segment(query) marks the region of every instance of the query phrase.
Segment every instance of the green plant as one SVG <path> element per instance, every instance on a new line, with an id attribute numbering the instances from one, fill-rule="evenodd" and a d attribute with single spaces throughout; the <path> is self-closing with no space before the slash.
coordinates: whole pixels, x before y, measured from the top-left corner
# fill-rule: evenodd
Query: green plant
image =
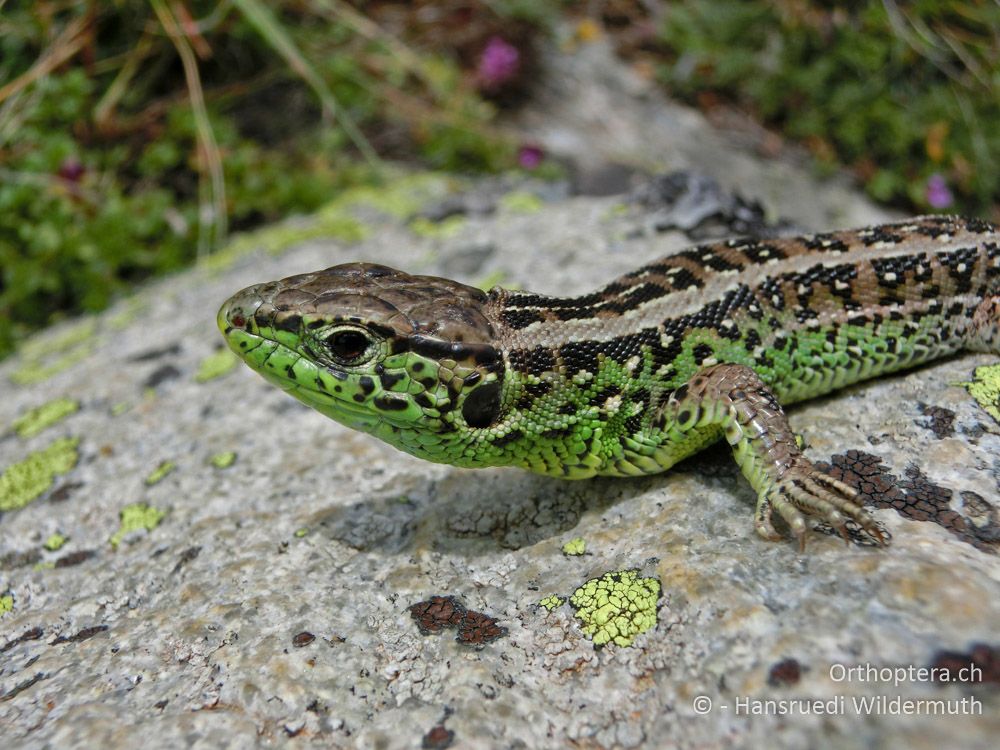
<path id="1" fill-rule="evenodd" d="M 0 0 L 0 225 L 0 358 L 31 330 L 64 315 L 100 309 L 135 282 L 176 269 L 224 244 L 229 229 L 247 229 L 296 212 L 311 212 L 345 188 L 381 180 L 380 152 L 411 156 L 429 166 L 466 171 L 513 165 L 514 147 L 490 125 L 497 109 L 483 99 L 461 67 L 461 58 L 444 47 L 430 53 L 409 46 L 402 32 L 389 32 L 345 0 L 121 0 L 52 0 L 4 5 Z M 484 4 L 482 18 L 494 17 Z"/>
<path id="2" fill-rule="evenodd" d="M 915 209 L 944 208 L 971 213 L 995 213 L 1000 194 L 1000 131 L 992 125 L 1000 120 L 1000 4 L 968 0 L 944 3 L 921 0 L 909 3 L 883 2 L 834 4 L 817 0 L 783 0 L 773 3 L 739 0 L 695 0 L 668 5 L 659 39 L 670 49 L 672 61 L 661 68 L 663 80 L 677 93 L 695 100 L 712 91 L 737 102 L 771 125 L 808 145 L 824 164 L 845 163 L 852 166 L 874 198 Z"/>

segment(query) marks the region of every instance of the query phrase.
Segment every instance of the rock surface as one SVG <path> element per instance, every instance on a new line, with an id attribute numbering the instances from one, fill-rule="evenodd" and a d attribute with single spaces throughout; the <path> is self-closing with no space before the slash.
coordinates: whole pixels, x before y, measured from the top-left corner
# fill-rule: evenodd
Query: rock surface
<path id="1" fill-rule="evenodd" d="M 894 538 L 888 550 L 844 545 L 841 539 L 814 533 L 804 555 L 791 543 L 764 543 L 752 532 L 752 495 L 723 454 L 713 454 L 658 477 L 569 483 L 510 470 L 467 471 L 423 463 L 307 410 L 241 366 L 229 370 L 213 318 L 222 299 L 248 284 L 360 258 L 429 273 L 571 295 L 689 242 L 681 233 L 650 231 L 647 210 L 615 197 L 530 201 L 522 191 L 499 201 L 499 209 L 446 224 L 407 224 L 370 197 L 350 209 L 368 236 L 357 243 L 319 238 L 296 243 L 279 255 L 251 248 L 272 242 L 260 237 L 242 243 L 249 251 L 154 285 L 100 317 L 47 331 L 1 369 L 0 430 L 53 399 L 61 399 L 58 421 L 0 436 L 1 470 L 70 437 L 78 459 L 68 471 L 17 475 L 51 488 L 0 521 L 0 669 L 0 720 L 6 747 L 242 747 L 278 745 L 329 747 L 911 747 L 992 747 L 999 730 L 1000 568 L 995 540 L 1000 448 L 997 424 L 956 384 L 991 357 L 966 356 L 796 407 L 791 418 L 817 461 L 857 451 L 841 461 L 894 489 L 902 511 L 875 511 Z M 623 146 L 638 164 L 673 144 L 672 164 L 719 172 L 739 163 L 741 194 L 768 200 L 790 173 L 811 206 L 836 205 L 839 215 L 865 222 L 881 218 L 867 203 L 785 166 L 772 167 L 720 144 L 693 150 L 690 144 L 716 138 L 696 114 L 644 98 L 630 107 L 628 89 L 595 81 L 582 98 L 613 105 L 623 132 L 656 134 Z M 646 583 L 636 607 L 659 595 L 655 624 L 627 645 L 596 648 L 567 598 L 594 579 Z M 868 669 L 967 663 L 980 664 L 984 684 L 941 684 L 914 674 L 874 674 Z M 812 229 L 830 228 L 835 221 L 790 202 L 769 208 Z M 432 179 L 415 188 L 427 206 L 442 201 L 447 185 Z M 908 715 L 896 704 L 863 707 L 857 699 L 931 700 Z M 668 128 L 642 120 L 656 106 L 673 117 Z M 292 236 L 310 236 L 308 221 L 287 229 Z M 420 628 L 409 610 L 422 602 Z"/>

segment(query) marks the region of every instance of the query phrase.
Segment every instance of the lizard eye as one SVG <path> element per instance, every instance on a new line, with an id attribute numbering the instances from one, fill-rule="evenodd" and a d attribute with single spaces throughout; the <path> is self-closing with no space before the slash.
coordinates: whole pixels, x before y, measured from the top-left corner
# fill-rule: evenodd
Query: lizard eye
<path id="1" fill-rule="evenodd" d="M 354 364 L 365 355 L 369 349 L 371 341 L 363 332 L 353 329 L 338 331 L 327 337 L 325 342 L 331 354 L 338 360 L 346 364 Z"/>

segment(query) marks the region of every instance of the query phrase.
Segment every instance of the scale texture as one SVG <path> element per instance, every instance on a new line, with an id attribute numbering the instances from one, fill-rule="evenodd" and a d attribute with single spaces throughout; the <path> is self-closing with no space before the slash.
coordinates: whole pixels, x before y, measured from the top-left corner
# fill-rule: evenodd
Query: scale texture
<path id="1" fill-rule="evenodd" d="M 743 238 L 692 247 L 648 264 L 582 297 L 554 297 L 494 287 L 489 293 L 448 279 L 410 275 L 379 264 L 351 263 L 246 288 L 224 304 L 217 320 L 231 348 L 264 377 L 324 414 L 422 458 L 465 467 L 514 466 L 564 478 L 657 474 L 724 436 L 757 495 L 756 528 L 763 537 L 776 538 L 770 515 L 776 509 L 802 544 L 807 527 L 803 514 L 816 514 L 846 535 L 849 519 L 880 540 L 882 532 L 858 503 L 855 491 L 815 468 L 800 452 L 781 406 L 965 350 L 998 351 L 1000 233 L 983 220 L 928 216 L 868 228 L 762 241 Z"/>

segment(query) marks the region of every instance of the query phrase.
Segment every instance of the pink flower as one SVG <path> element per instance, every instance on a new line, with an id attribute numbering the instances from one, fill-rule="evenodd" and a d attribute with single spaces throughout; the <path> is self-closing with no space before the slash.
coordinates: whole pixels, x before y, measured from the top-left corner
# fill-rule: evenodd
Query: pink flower
<path id="1" fill-rule="evenodd" d="M 533 145 L 525 145 L 520 147 L 517 157 L 518 164 L 521 168 L 529 170 L 537 168 L 544 159 L 544 153 L 540 147 Z"/>
<path id="2" fill-rule="evenodd" d="M 77 157 L 70 156 L 63 161 L 58 170 L 58 176 L 67 182 L 76 183 L 82 179 L 86 170 L 84 166 Z"/>
<path id="3" fill-rule="evenodd" d="M 925 197 L 928 204 L 935 209 L 941 209 L 946 208 L 952 205 L 954 201 L 954 197 L 943 176 L 939 174 L 935 173 L 928 178 L 926 185 Z"/>
<path id="4" fill-rule="evenodd" d="M 481 84 L 484 88 L 491 89 L 499 87 L 515 76 L 518 71 L 520 62 L 520 53 L 517 48 L 513 46 L 498 36 L 493 36 L 488 42 L 481 54 L 478 65 L 478 77 Z"/>

